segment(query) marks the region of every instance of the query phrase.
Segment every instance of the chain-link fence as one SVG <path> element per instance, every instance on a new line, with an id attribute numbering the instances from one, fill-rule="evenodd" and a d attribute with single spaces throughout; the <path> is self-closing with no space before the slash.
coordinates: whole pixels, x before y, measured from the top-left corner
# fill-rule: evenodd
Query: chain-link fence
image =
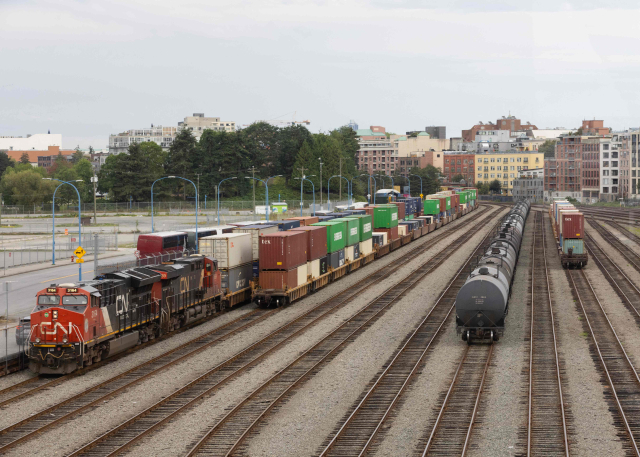
<path id="1" fill-rule="evenodd" d="M 53 254 L 52 244 L 29 244 L 24 241 L 22 246 L 18 248 L 8 248 L 0 250 L 0 269 L 6 270 L 6 269 L 24 265 L 49 262 L 53 261 Z M 96 240 L 97 244 L 98 253 L 117 250 L 118 244 L 118 233 L 107 233 L 93 234 L 83 234 L 81 245 L 88 254 L 93 254 L 96 249 Z M 76 238 L 71 237 L 67 237 L 60 240 L 56 241 L 55 250 L 55 256 L 58 261 L 70 260 L 74 252 L 78 245 Z"/>

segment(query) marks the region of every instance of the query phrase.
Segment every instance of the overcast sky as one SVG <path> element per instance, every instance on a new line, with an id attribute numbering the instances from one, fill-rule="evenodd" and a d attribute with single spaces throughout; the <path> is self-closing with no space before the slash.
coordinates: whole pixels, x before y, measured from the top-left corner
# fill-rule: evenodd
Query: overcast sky
<path id="1" fill-rule="evenodd" d="M 605 119 L 605 125 L 618 129 L 640 126 L 640 26 L 640 2 L 621 0 L 614 2 L 541 0 L 535 1 L 327 0 L 100 0 L 0 0 L 0 135 L 20 135 L 47 132 L 63 134 L 63 147 L 106 147 L 109 134 L 156 124 L 173 126 L 196 111 L 246 125 L 258 119 L 286 118 L 309 119 L 311 131 L 326 131 L 354 120 L 362 127 L 379 124 L 396 133 L 424 128 L 428 125 L 447 125 L 447 136 L 459 136 L 461 129 L 511 113 L 540 127 L 578 127 L 582 119 Z"/>

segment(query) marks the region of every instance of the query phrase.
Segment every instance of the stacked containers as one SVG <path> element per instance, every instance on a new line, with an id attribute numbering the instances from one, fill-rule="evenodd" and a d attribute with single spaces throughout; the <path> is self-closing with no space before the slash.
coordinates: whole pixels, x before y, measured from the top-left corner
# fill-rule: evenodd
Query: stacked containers
<path id="1" fill-rule="evenodd" d="M 218 266 L 221 273 L 221 288 L 231 294 L 250 287 L 250 281 L 252 277 L 252 246 L 251 235 L 247 233 L 228 233 L 201 238 L 199 242 L 200 253 L 218 261 Z"/>
<path id="2" fill-rule="evenodd" d="M 372 219 L 370 215 L 364 214 L 362 215 L 355 215 L 352 217 L 358 219 L 359 225 L 359 236 L 360 234 L 359 248 L 360 256 L 365 256 L 373 252 L 372 236 L 373 230 L 373 226 L 371 222 Z"/>
<path id="3" fill-rule="evenodd" d="M 397 206 L 398 208 L 398 220 L 404 220 L 407 213 L 406 210 L 406 206 L 405 202 L 392 202 L 392 204 Z"/>
<path id="4" fill-rule="evenodd" d="M 364 208 L 366 214 L 371 216 L 371 219 L 372 227 L 375 227 L 375 217 L 374 213 L 375 211 L 375 207 L 373 206 L 368 206 Z"/>
<path id="5" fill-rule="evenodd" d="M 460 204 L 460 198 L 459 194 L 455 193 L 457 194 L 453 194 L 450 196 L 451 200 L 451 205 L 454 213 L 458 212 Z"/>
<path id="6" fill-rule="evenodd" d="M 277 225 L 280 231 L 284 231 L 299 227 L 301 226 L 301 222 L 298 220 L 282 220 L 284 221 L 280 221 L 276 222 Z"/>
<path id="7" fill-rule="evenodd" d="M 334 220 L 313 224 L 313 226 L 322 226 L 326 227 L 327 233 L 327 265 L 329 268 L 336 269 L 344 265 L 345 259 L 346 223 Z"/>
<path id="8" fill-rule="evenodd" d="M 374 209 L 374 228 L 376 232 L 386 232 L 388 235 L 388 239 L 392 241 L 398 238 L 398 208 L 394 205 L 377 205 Z"/>
<path id="9" fill-rule="evenodd" d="M 335 218 L 335 221 L 344 222 L 346 227 L 345 250 L 345 261 L 350 262 L 359 259 L 359 244 L 360 240 L 359 219 L 354 217 Z"/>
<path id="10" fill-rule="evenodd" d="M 248 225 L 237 227 L 232 230 L 232 233 L 245 233 L 251 235 L 252 251 L 252 277 L 259 277 L 259 268 L 260 236 L 278 232 L 279 230 L 277 225 L 271 225 L 261 224 L 259 225 Z"/>
<path id="11" fill-rule="evenodd" d="M 326 274 L 327 256 L 327 226 L 307 226 L 292 229 L 291 231 L 297 231 L 304 232 L 307 239 L 307 275 L 311 277 L 311 279 L 315 279 L 322 274 L 322 266 L 324 265 L 324 271 Z"/>
<path id="12" fill-rule="evenodd" d="M 304 226 L 308 226 L 313 224 L 319 222 L 319 218 L 314 216 L 308 216 L 306 217 L 293 217 L 285 219 L 287 221 L 299 221 L 300 225 L 300 227 Z"/>
<path id="13" fill-rule="evenodd" d="M 433 198 L 426 198 L 423 203 L 423 216 L 433 216 L 438 219 L 440 212 L 440 200 Z"/>
<path id="14" fill-rule="evenodd" d="M 295 231 L 281 231 L 260 237 L 260 273 L 259 278 L 260 286 L 264 289 L 292 289 L 307 282 L 307 237 L 305 232 Z"/>

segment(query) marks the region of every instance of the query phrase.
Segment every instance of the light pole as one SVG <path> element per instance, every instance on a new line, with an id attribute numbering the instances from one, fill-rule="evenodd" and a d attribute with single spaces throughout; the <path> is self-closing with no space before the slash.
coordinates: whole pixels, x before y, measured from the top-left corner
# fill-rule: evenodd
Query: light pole
<path id="1" fill-rule="evenodd" d="M 180 179 L 189 182 L 193 185 L 195 192 L 196 212 L 195 210 L 196 226 L 196 244 L 195 249 L 198 250 L 198 244 L 199 246 L 198 239 L 198 189 L 195 183 L 189 179 L 178 176 L 168 176 L 166 177 L 160 178 L 156 180 L 152 183 L 151 190 L 151 201 L 152 231 L 153 234 L 154 230 L 154 210 L 153 206 L 154 202 L 153 197 L 153 188 L 156 182 L 165 179 Z"/>
<path id="2" fill-rule="evenodd" d="M 349 185 L 350 183 L 348 179 L 340 175 L 334 175 L 330 177 L 328 181 L 328 199 L 327 197 L 328 205 L 328 209 L 331 209 L 329 208 L 330 204 L 330 180 L 335 177 L 338 177 L 346 180 L 347 182 L 347 191 L 349 195 Z M 322 208 L 322 203 L 321 206 Z"/>
<path id="3" fill-rule="evenodd" d="M 94 174 L 95 175 L 91 177 L 91 181 L 93 184 L 93 191 L 94 211 L 94 224 L 97 224 L 96 205 L 96 186 L 98 181 L 98 177 Z"/>
<path id="4" fill-rule="evenodd" d="M 78 226 L 79 230 L 78 241 L 78 245 L 81 246 L 82 239 L 81 238 L 81 200 L 79 192 L 76 186 L 71 183 L 74 182 L 83 182 L 82 180 L 64 181 L 59 180 L 54 178 L 43 178 L 44 180 L 48 180 L 57 181 L 61 183 L 56 188 L 53 193 L 52 214 L 52 220 L 53 218 L 52 227 L 52 264 L 55 265 L 55 196 L 57 192 L 58 188 L 65 184 L 68 184 L 72 186 L 76 192 L 78 197 Z M 82 279 L 82 264 L 78 262 L 79 268 L 79 281 L 83 280 Z"/>
<path id="5" fill-rule="evenodd" d="M 269 221 L 269 202 L 268 185 L 268 181 L 273 178 L 277 177 L 281 177 L 283 175 L 275 175 L 266 179 L 266 181 L 253 177 L 245 177 L 245 179 L 251 179 L 256 180 L 261 182 L 265 185 L 266 191 L 266 220 Z"/>
<path id="6" fill-rule="evenodd" d="M 312 181 L 303 176 L 301 180 L 301 204 L 302 202 L 302 194 L 303 184 L 305 180 L 311 183 L 312 184 L 313 200 L 313 215 L 315 218 L 315 187 Z M 301 207 L 301 217 L 302 215 L 302 205 Z M 316 176 L 314 175 L 310 175 L 310 177 Z M 296 179 L 300 180 L 300 178 L 293 178 Z"/>
<path id="7" fill-rule="evenodd" d="M 237 177 L 229 177 L 231 178 L 226 178 L 220 181 L 217 187 L 217 196 L 218 206 L 217 215 L 218 225 L 220 225 L 220 186 L 224 181 L 233 179 L 237 179 Z"/>
<path id="8" fill-rule="evenodd" d="M 321 200 L 320 205 L 322 210 L 323 201 L 322 200 L 322 183 L 323 185 L 322 178 L 322 169 L 323 163 L 321 158 L 318 158 L 320 167 L 320 196 Z M 314 193 L 314 197 L 315 199 L 315 195 Z"/>
<path id="9" fill-rule="evenodd" d="M 300 200 L 301 206 L 301 212 L 300 216 L 302 217 L 303 207 L 303 183 L 306 178 L 307 178 L 304 174 L 302 177 L 302 179 L 298 178 L 293 178 L 296 179 L 301 180 L 301 202 Z M 314 216 L 315 214 L 315 192 L 314 194 Z M 315 175 L 311 175 L 308 177 L 315 177 Z"/>
<path id="10" fill-rule="evenodd" d="M 419 178 L 421 187 L 420 185 L 421 190 L 420 193 L 422 199 L 423 194 L 422 179 L 422 177 L 416 174 L 409 174 L 409 176 L 415 176 Z M 410 177 L 409 180 L 409 194 L 411 194 L 410 191 Z"/>

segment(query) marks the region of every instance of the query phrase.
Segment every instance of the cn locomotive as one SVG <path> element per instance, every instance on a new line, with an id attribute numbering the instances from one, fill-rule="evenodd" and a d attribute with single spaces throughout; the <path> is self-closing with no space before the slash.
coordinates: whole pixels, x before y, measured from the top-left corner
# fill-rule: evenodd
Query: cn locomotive
<path id="1" fill-rule="evenodd" d="M 108 274 L 77 284 L 53 284 L 37 293 L 36 306 L 31 315 L 31 327 L 27 352 L 30 368 L 34 373 L 49 374 L 66 374 L 126 350 L 213 313 L 219 305 L 221 290 L 221 275 L 216 261 L 201 255 L 191 255 L 165 264 L 134 268 Z"/>
<path id="2" fill-rule="evenodd" d="M 519 201 L 501 221 L 494 236 L 458 293 L 455 304 L 457 332 L 462 335 L 462 339 L 470 345 L 473 340 L 480 341 L 497 341 L 504 331 L 504 323 L 508 308 L 508 301 L 520 250 L 526 220 L 530 210 L 530 203 L 526 201 Z"/>

